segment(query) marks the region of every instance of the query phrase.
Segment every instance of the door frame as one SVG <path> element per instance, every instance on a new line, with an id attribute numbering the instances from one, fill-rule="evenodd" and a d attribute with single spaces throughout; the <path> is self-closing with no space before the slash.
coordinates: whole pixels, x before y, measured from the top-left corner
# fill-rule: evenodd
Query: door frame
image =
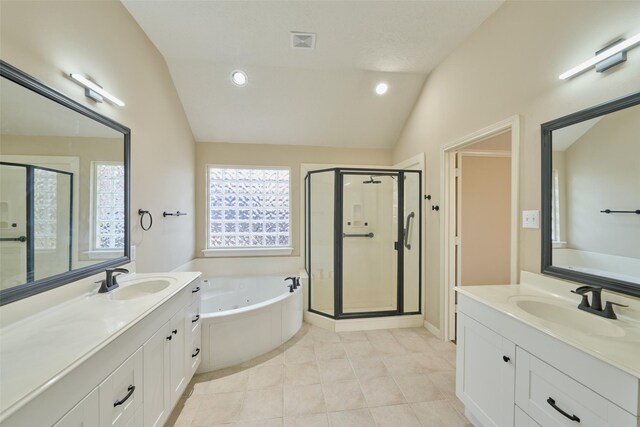
<path id="1" fill-rule="evenodd" d="M 518 265 L 519 261 L 519 250 L 518 246 L 519 236 L 519 155 L 521 141 L 520 122 L 520 115 L 514 115 L 440 147 L 440 189 L 442 212 L 443 217 L 440 223 L 440 287 L 441 311 L 440 315 L 441 337 L 445 340 L 455 340 L 455 314 L 456 310 L 455 297 L 455 257 L 456 253 L 455 236 L 455 223 L 456 219 L 455 200 L 455 156 L 458 151 L 470 145 L 509 131 L 511 132 L 511 236 L 510 279 L 513 284 L 518 283 L 519 277 Z"/>

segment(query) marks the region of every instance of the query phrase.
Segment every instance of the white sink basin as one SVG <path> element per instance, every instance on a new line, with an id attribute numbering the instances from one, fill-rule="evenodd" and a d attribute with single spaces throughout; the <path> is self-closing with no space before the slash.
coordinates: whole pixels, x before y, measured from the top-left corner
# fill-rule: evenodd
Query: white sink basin
<path id="1" fill-rule="evenodd" d="M 140 298 L 154 294 L 163 290 L 170 286 L 171 282 L 169 279 L 159 278 L 154 278 L 150 279 L 142 279 L 129 282 L 125 284 L 121 284 L 119 289 L 117 289 L 110 294 L 109 297 L 114 300 L 128 300 Z"/>
<path id="2" fill-rule="evenodd" d="M 594 335 L 608 337 L 621 337 L 625 335 L 625 330 L 619 326 L 615 324 L 615 320 L 601 318 L 596 315 L 585 312 L 561 302 L 556 302 L 551 299 L 535 297 L 518 296 L 511 298 L 512 302 L 519 308 L 527 313 L 536 317 L 545 322 L 549 322 L 575 331 L 587 335 Z"/>

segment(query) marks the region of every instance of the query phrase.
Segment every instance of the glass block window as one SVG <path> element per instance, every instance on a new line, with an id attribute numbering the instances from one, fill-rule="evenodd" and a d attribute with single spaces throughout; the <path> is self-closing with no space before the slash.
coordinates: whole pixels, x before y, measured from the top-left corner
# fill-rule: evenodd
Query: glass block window
<path id="1" fill-rule="evenodd" d="M 125 215 L 124 192 L 124 166 L 120 163 L 94 163 L 94 235 L 93 242 L 94 250 L 119 250 L 124 248 L 125 228 L 124 219 Z"/>
<path id="2" fill-rule="evenodd" d="M 35 226 L 34 231 L 34 246 L 36 250 L 55 250 L 57 245 L 57 172 L 34 168 L 34 222 Z"/>
<path id="3" fill-rule="evenodd" d="M 210 166 L 208 172 L 209 200 L 209 215 L 208 248 L 213 249 L 290 247 L 290 170 L 281 168 L 251 168 Z"/>

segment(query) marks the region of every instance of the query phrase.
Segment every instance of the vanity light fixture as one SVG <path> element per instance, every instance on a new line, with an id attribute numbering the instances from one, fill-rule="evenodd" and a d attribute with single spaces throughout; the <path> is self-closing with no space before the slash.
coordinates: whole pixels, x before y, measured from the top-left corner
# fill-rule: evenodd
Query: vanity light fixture
<path id="1" fill-rule="evenodd" d="M 246 85 L 248 81 L 248 79 L 247 75 L 244 71 L 240 70 L 236 70 L 231 73 L 231 81 L 236 85 L 241 87 Z"/>
<path id="2" fill-rule="evenodd" d="M 377 84 L 375 88 L 375 92 L 376 94 L 381 96 L 387 93 L 388 89 L 388 84 L 385 82 L 381 82 Z"/>
<path id="3" fill-rule="evenodd" d="M 100 86 L 94 82 L 79 74 L 75 73 L 71 73 L 70 78 L 74 80 L 85 88 L 85 95 L 90 98 L 97 102 L 102 102 L 104 98 L 117 105 L 121 107 L 125 106 L 125 103 L 121 100 L 105 90 Z"/>
<path id="4" fill-rule="evenodd" d="M 602 72 L 618 63 L 626 61 L 626 52 L 640 43 L 640 33 L 626 40 L 622 39 L 600 51 L 596 52 L 596 56 L 572 68 L 559 76 L 559 79 L 564 80 L 582 72 L 594 66 L 598 72 Z"/>

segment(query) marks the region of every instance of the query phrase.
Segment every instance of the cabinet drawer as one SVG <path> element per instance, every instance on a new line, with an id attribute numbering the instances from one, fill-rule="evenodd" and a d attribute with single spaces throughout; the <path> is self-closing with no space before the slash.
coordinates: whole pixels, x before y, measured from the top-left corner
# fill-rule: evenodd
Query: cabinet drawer
<path id="1" fill-rule="evenodd" d="M 60 420 L 53 427 L 72 427 L 95 426 L 99 425 L 99 406 L 98 389 L 96 388 L 79 403 Z"/>
<path id="2" fill-rule="evenodd" d="M 516 406 L 515 409 L 515 427 L 542 427 L 532 419 L 520 408 Z"/>
<path id="3" fill-rule="evenodd" d="M 201 334 L 199 328 L 197 334 L 193 338 L 191 344 L 191 348 L 190 346 L 191 351 L 188 357 L 189 361 L 188 360 L 189 366 L 189 377 L 193 376 L 200 363 L 201 359 Z"/>
<path id="4" fill-rule="evenodd" d="M 196 301 L 189 305 L 187 309 L 186 319 L 188 323 L 188 328 L 191 332 L 191 337 L 195 336 L 198 332 L 200 327 L 201 322 L 200 317 L 200 300 L 199 297 Z"/>
<path id="5" fill-rule="evenodd" d="M 202 292 L 202 282 L 200 278 L 198 278 L 188 285 L 189 290 L 190 288 L 191 299 L 191 303 L 193 303 L 197 301 L 200 301 L 200 297 Z"/>
<path id="6" fill-rule="evenodd" d="M 517 351 L 516 380 L 516 402 L 518 406 L 540 425 L 547 427 L 555 426 L 616 427 L 637 427 L 637 418 L 590 389 L 518 347 Z"/>
<path id="7" fill-rule="evenodd" d="M 116 427 L 126 426 L 137 410 L 141 406 L 143 393 L 143 352 L 141 347 L 134 354 L 121 365 L 105 380 L 99 385 L 100 411 L 100 426 L 105 427 L 118 426 Z"/>

